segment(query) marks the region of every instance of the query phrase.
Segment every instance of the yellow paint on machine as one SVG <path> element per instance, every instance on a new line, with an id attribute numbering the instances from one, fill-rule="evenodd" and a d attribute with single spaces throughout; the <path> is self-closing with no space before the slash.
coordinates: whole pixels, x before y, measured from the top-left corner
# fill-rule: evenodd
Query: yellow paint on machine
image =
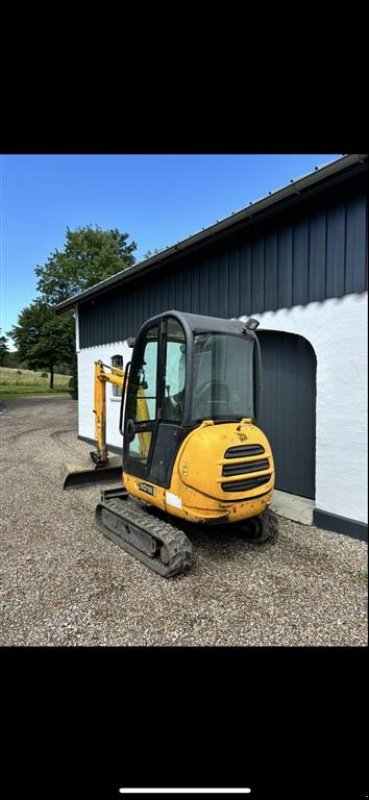
<path id="1" fill-rule="evenodd" d="M 178 452 L 173 469 L 170 487 L 164 488 L 145 480 L 145 491 L 139 488 L 140 480 L 124 472 L 123 481 L 128 492 L 142 501 L 148 501 L 147 485 L 153 489 L 149 502 L 160 509 L 178 517 L 194 522 L 236 522 L 259 515 L 270 506 L 275 479 L 274 464 L 270 445 L 264 433 L 247 418 L 240 423 L 224 423 L 216 424 L 212 421 L 205 421 L 185 438 Z M 224 485 L 259 477 L 268 477 L 267 481 L 260 486 L 234 491 L 224 491 Z M 225 459 L 225 451 L 246 445 L 259 445 L 262 449 L 261 454 L 243 455 Z M 225 465 L 238 466 L 241 471 L 237 475 L 226 476 L 222 474 Z M 181 504 L 174 505 L 170 500 L 174 497 L 181 498 Z M 258 461 L 265 462 L 269 462 L 265 469 L 258 468 Z M 255 465 L 254 471 L 249 471 L 251 465 Z M 247 470 L 242 472 L 243 464 Z"/>

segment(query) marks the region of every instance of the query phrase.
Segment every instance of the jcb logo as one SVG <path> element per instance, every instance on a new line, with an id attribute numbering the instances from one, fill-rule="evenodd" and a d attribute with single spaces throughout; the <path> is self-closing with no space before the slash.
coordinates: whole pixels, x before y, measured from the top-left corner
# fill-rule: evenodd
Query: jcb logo
<path id="1" fill-rule="evenodd" d="M 239 438 L 241 442 L 243 442 L 247 440 L 247 437 L 245 433 L 238 432 L 237 435 Z"/>

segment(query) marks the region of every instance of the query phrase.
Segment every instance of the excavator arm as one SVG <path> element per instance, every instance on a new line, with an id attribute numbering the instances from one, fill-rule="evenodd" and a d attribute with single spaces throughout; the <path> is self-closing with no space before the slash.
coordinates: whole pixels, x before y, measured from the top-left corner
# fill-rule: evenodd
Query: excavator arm
<path id="1" fill-rule="evenodd" d="M 122 389 L 124 378 L 124 372 L 121 368 L 105 366 L 102 361 L 99 360 L 95 362 L 94 373 L 94 407 L 93 411 L 95 416 L 95 431 L 96 451 L 91 451 L 91 456 L 94 462 L 98 466 L 104 466 L 107 460 L 106 433 L 106 383 L 108 382 Z"/>
<path id="2" fill-rule="evenodd" d="M 94 377 L 94 400 L 95 432 L 96 450 L 90 453 L 92 459 L 97 467 L 104 467 L 108 459 L 106 443 L 106 383 L 110 383 L 117 386 L 122 390 L 124 383 L 124 377 L 125 373 L 122 369 L 106 365 L 100 360 L 95 362 Z M 137 421 L 145 421 L 149 419 L 149 413 L 144 390 L 141 386 L 138 386 L 136 400 L 136 415 Z M 143 432 L 138 434 L 139 447 L 141 456 L 146 457 L 150 443 L 150 434 Z"/>

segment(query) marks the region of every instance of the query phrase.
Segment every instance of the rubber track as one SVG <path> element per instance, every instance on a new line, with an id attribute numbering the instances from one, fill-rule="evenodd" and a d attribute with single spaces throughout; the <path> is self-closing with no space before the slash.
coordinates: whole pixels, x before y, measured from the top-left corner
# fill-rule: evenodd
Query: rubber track
<path id="1" fill-rule="evenodd" d="M 96 507 L 95 518 L 99 529 L 109 538 L 152 570 L 164 577 L 169 577 L 188 571 L 193 563 L 193 557 L 192 544 L 185 534 L 167 522 L 159 521 L 153 516 L 127 497 L 103 498 Z M 156 544 L 155 551 L 151 557 L 134 544 L 136 535 L 136 544 L 138 544 L 138 536 L 143 534 L 152 538 Z M 106 527 L 102 520 L 102 515 L 105 510 L 111 515 L 113 524 L 118 526 L 118 530 L 115 532 Z M 165 545 L 169 555 L 169 564 L 164 564 L 160 558 L 160 545 Z"/>

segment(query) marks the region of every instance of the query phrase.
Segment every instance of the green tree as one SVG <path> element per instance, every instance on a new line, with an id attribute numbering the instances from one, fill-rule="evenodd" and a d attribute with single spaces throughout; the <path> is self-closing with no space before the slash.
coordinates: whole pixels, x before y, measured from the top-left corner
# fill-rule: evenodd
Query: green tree
<path id="1" fill-rule="evenodd" d="M 43 302 L 50 306 L 56 304 L 133 265 L 135 261 L 133 253 L 137 247 L 135 242 L 127 243 L 129 235 L 116 229 L 104 230 L 97 226 L 82 227 L 72 230 L 68 227 L 66 231 L 66 242 L 63 250 L 54 250 L 43 266 L 36 266 L 35 271 L 38 278 L 37 289 Z M 77 361 L 75 353 L 74 322 L 70 312 L 60 316 L 54 316 L 57 332 L 63 331 L 63 340 L 69 343 L 69 351 L 59 355 L 58 361 L 64 361 L 68 364 L 71 375 L 70 388 L 72 397 L 76 399 L 78 395 L 77 376 Z"/>
<path id="2" fill-rule="evenodd" d="M 7 352 L 8 354 L 7 340 L 5 336 L 1 335 L 0 336 L 0 366 L 4 365 L 6 358 Z M 0 335 L 1 333 L 1 328 L 0 330 Z"/>
<path id="3" fill-rule="evenodd" d="M 72 230 L 67 227 L 64 251 L 55 250 L 49 257 L 44 265 L 35 267 L 35 272 L 39 279 L 37 287 L 43 301 L 52 305 L 63 301 L 107 278 L 133 265 L 135 261 L 133 254 L 136 248 L 136 242 L 127 243 L 129 234 L 120 232 L 116 229 L 104 230 L 99 227 L 86 226 Z"/>
<path id="4" fill-rule="evenodd" d="M 63 361 L 70 363 L 72 354 L 74 354 L 74 329 L 72 317 L 67 318 L 59 317 L 45 302 L 37 301 L 22 310 L 19 316 L 18 323 L 9 333 L 15 342 L 18 350 L 19 357 L 26 362 L 29 368 L 38 369 L 47 368 L 50 373 L 50 389 L 53 389 L 53 384 L 55 365 Z"/>
<path id="5" fill-rule="evenodd" d="M 19 355 L 17 351 L 10 351 L 5 353 L 5 359 L 4 364 L 7 368 L 18 369 L 27 369 L 27 364 L 21 360 Z"/>

